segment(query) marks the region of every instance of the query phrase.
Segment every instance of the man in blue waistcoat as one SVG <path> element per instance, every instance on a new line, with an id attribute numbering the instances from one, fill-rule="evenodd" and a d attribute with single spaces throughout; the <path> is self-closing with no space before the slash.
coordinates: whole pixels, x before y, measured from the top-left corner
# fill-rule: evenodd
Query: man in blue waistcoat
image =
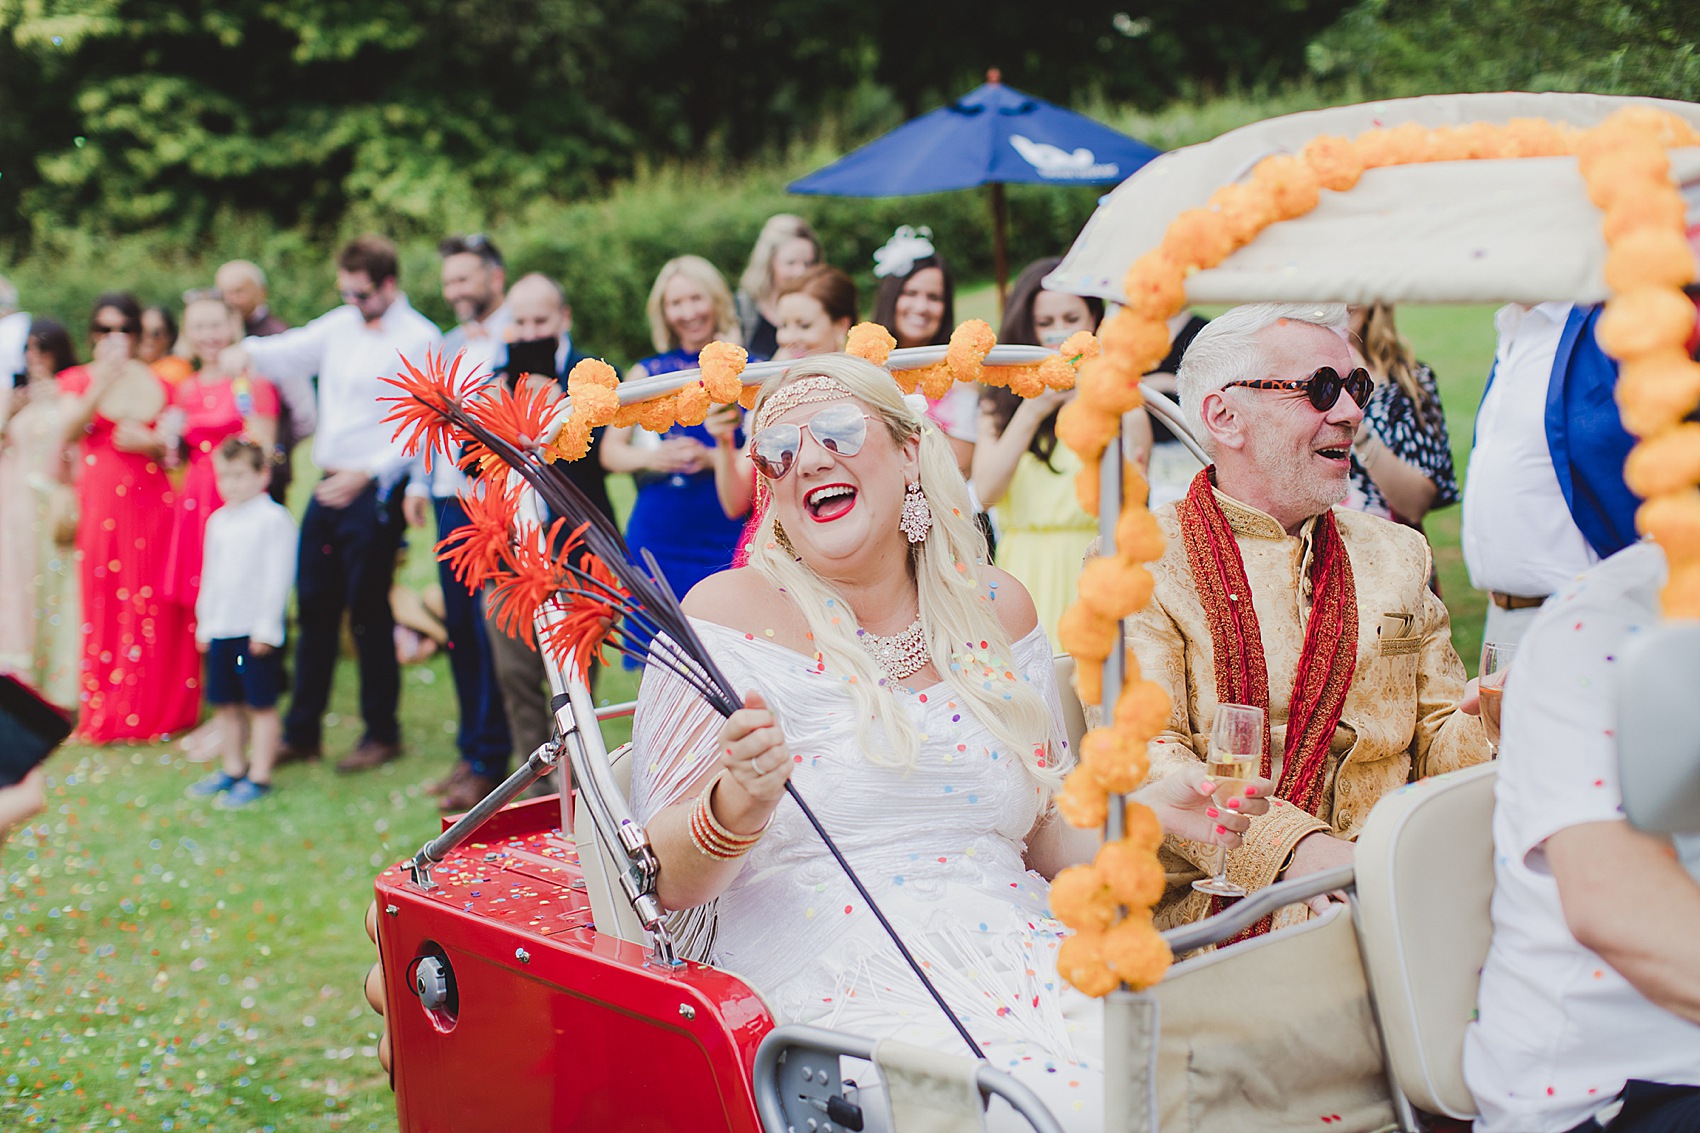
<path id="1" fill-rule="evenodd" d="M 1549 302 L 1530 307 L 1508 305 L 1495 314 L 1499 338 L 1494 365 L 1480 408 L 1463 500 L 1462 547 L 1473 585 L 1491 595 L 1484 640 L 1513 644 L 1545 599 L 1582 571 L 1637 540 L 1633 516 L 1640 501 L 1623 482 L 1623 461 L 1635 441 L 1622 426 L 1614 396 L 1618 365 L 1598 345 L 1594 333 L 1602 307 Z"/>

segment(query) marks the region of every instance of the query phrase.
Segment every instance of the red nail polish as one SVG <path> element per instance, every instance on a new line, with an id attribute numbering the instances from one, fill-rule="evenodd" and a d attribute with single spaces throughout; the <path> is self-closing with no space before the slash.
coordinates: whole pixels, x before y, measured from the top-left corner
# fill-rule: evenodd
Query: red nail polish
<path id="1" fill-rule="evenodd" d="M 1225 804 L 1229 810 L 1238 810 L 1241 805 L 1241 800 L 1236 798 L 1235 799 L 1231 799 Z"/>
<path id="2" fill-rule="evenodd" d="M 1206 809 L 1206 816 L 1208 817 L 1214 818 L 1219 817 L 1219 811 L 1214 807 L 1210 807 Z"/>
<path id="3" fill-rule="evenodd" d="M 1217 825 L 1215 828 L 1215 834 L 1225 834 L 1228 832 L 1226 827 L 1222 825 Z"/>
<path id="4" fill-rule="evenodd" d="M 1249 786 L 1243 791 L 1244 797 L 1256 797 L 1258 793 L 1257 789 L 1253 786 Z"/>

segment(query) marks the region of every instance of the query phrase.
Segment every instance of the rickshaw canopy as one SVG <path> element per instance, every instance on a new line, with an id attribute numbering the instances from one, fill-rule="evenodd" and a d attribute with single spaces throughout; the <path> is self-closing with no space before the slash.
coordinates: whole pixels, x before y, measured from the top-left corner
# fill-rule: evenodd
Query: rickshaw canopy
<path id="1" fill-rule="evenodd" d="M 1187 278 L 1188 300 L 1197 303 L 1296 301 L 1476 303 L 1567 301 L 1590 304 L 1607 299 L 1601 214 L 1589 199 L 1574 157 L 1442 161 L 1367 170 L 1351 192 L 1323 192 L 1319 206 L 1305 216 L 1273 225 L 1218 266 Z M 1700 104 L 1667 100 L 1567 93 L 1488 93 L 1444 95 L 1381 101 L 1287 115 L 1256 123 L 1156 158 L 1106 196 L 1058 268 L 1044 281 L 1052 289 L 1124 302 L 1123 277 L 1136 258 L 1158 247 L 1170 222 L 1185 209 L 1204 207 L 1215 190 L 1246 177 L 1260 160 L 1276 154 L 1296 154 L 1319 135 L 1354 137 L 1366 131 L 1414 123 L 1431 128 L 1538 118 L 1590 128 L 1623 107 L 1638 104 L 1669 111 L 1700 127 Z M 1690 226 L 1700 220 L 1700 147 L 1671 150 L 1672 171 L 1687 202 Z"/>

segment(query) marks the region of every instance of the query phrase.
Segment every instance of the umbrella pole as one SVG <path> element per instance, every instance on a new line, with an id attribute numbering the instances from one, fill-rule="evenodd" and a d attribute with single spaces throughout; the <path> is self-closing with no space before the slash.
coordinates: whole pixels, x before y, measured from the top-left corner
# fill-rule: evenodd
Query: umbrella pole
<path id="1" fill-rule="evenodd" d="M 993 223 L 995 280 L 1000 320 L 1003 312 L 1006 296 L 1007 274 L 1006 234 L 1007 214 L 1004 185 L 1000 182 L 993 182 L 990 186 L 990 199 Z"/>

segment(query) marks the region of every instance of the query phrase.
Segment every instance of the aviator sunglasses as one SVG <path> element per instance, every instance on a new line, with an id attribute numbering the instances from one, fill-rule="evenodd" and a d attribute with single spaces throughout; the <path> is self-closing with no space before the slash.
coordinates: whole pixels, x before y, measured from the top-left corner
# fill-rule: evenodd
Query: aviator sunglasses
<path id="1" fill-rule="evenodd" d="M 1304 391 L 1313 407 L 1324 414 L 1333 407 L 1343 389 L 1360 409 L 1365 406 L 1374 389 L 1374 381 L 1364 367 L 1355 368 L 1343 377 L 1332 367 L 1325 366 L 1317 369 L 1308 378 L 1287 380 L 1241 380 L 1228 383 L 1224 388 L 1240 387 L 1263 390 Z"/>
<path id="2" fill-rule="evenodd" d="M 749 457 L 756 467 L 769 481 L 778 481 L 788 474 L 794 465 L 800 449 L 803 430 L 807 431 L 821 447 L 841 457 L 850 457 L 859 452 L 866 440 L 868 415 L 855 405 L 840 404 L 821 409 L 802 425 L 790 423 L 770 425 L 756 432 L 750 441 Z"/>

